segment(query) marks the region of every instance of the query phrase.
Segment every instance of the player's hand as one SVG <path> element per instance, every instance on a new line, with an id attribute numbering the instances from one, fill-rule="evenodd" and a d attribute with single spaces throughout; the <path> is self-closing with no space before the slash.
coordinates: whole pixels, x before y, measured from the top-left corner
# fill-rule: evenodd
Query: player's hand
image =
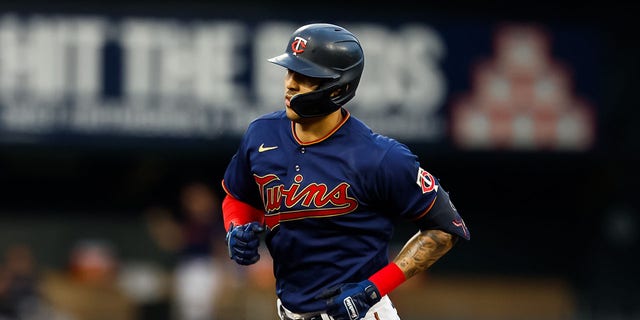
<path id="1" fill-rule="evenodd" d="M 260 242 L 259 234 L 265 230 L 265 228 L 257 222 L 253 222 L 242 225 L 236 226 L 231 225 L 226 236 L 226 242 L 228 247 L 229 257 L 241 265 L 250 265 L 256 263 L 260 258 L 258 251 L 258 249 Z"/>
<path id="2" fill-rule="evenodd" d="M 369 309 L 381 299 L 380 293 L 375 285 L 369 279 L 358 283 L 352 283 L 342 284 L 328 289 L 315 298 L 326 299 L 327 306 L 326 308 L 327 314 L 335 320 L 352 320 L 364 318 Z"/>

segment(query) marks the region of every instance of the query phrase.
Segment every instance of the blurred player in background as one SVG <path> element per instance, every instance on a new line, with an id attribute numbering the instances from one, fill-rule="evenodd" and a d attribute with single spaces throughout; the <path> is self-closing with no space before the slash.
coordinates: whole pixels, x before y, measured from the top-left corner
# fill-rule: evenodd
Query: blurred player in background
<path id="1" fill-rule="evenodd" d="M 178 320 L 211 320 L 216 318 L 216 302 L 221 291 L 224 271 L 219 258 L 225 255 L 224 246 L 220 246 L 221 241 L 224 237 L 224 229 L 221 224 L 220 214 L 221 204 L 219 197 L 211 187 L 201 182 L 192 182 L 184 185 L 180 192 L 180 202 L 182 235 L 181 246 L 175 272 L 175 284 L 176 314 Z"/>
<path id="2" fill-rule="evenodd" d="M 333 24 L 316 23 L 300 27 L 292 35 L 283 54 L 268 60 L 287 69 L 284 85 L 285 109 L 264 115 L 250 123 L 237 151 L 227 167 L 222 184 L 227 193 L 222 204 L 229 256 L 240 265 L 251 265 L 260 259 L 258 248 L 263 236 L 272 258 L 276 281 L 277 307 L 281 319 L 400 319 L 387 294 L 412 276 L 427 269 L 451 249 L 459 238 L 470 239 L 469 231 L 439 181 L 421 166 L 417 158 L 403 143 L 375 133 L 343 107 L 355 94 L 364 66 L 364 55 L 359 40 L 345 28 Z M 419 229 L 390 263 L 388 250 L 395 224 L 401 221 L 411 221 Z"/>

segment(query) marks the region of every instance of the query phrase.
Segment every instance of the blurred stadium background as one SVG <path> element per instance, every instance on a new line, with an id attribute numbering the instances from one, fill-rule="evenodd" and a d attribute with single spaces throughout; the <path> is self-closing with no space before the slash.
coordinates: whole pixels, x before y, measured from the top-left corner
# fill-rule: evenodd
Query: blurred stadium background
<path id="1" fill-rule="evenodd" d="M 265 61 L 282 50 L 293 28 L 303 23 L 323 21 L 342 24 L 361 37 L 366 55 L 365 71 L 356 99 L 346 107 L 377 130 L 408 144 L 419 156 L 424 167 L 442 179 L 472 232 L 472 240 L 455 248 L 428 272 L 408 282 L 391 295 L 403 319 L 564 319 L 640 319 L 640 267 L 638 261 L 640 115 L 638 101 L 639 56 L 634 6 L 605 2 L 574 4 L 547 1 L 415 3 L 403 0 L 381 5 L 355 1 L 286 2 L 268 1 L 192 1 L 148 2 L 135 0 L 104 3 L 98 1 L 0 2 L 0 319 L 131 320 L 204 320 L 197 313 L 213 313 L 213 319 L 275 319 L 273 284 L 268 254 L 253 268 L 236 267 L 225 255 L 219 221 L 214 218 L 219 209 L 221 175 L 248 122 L 258 115 L 281 107 L 282 72 Z M 414 229 L 399 225 L 392 251 L 398 250 Z M 218 241 L 212 247 L 201 235 L 211 232 Z M 212 310 L 197 304 L 204 296 Z"/>

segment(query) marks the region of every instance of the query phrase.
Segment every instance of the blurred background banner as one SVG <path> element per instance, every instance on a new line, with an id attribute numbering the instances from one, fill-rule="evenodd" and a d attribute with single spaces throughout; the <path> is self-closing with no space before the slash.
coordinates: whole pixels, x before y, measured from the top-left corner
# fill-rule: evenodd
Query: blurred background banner
<path id="1" fill-rule="evenodd" d="M 70 320 L 131 319 L 178 320 L 263 319 L 275 309 L 271 267 L 267 251 L 258 265 L 247 268 L 235 266 L 226 256 L 219 209 L 222 174 L 249 122 L 261 114 L 283 108 L 283 71 L 265 60 L 283 52 L 292 31 L 301 24 L 323 21 L 343 25 L 359 36 L 365 51 L 365 70 L 356 97 L 346 107 L 375 130 L 407 144 L 418 156 L 422 166 L 441 179 L 474 236 L 470 242 L 459 245 L 428 272 L 393 292 L 403 319 L 537 319 L 640 319 L 639 229 L 640 225 L 640 109 L 638 105 L 640 57 L 633 6 L 610 3 L 572 5 L 549 1 L 502 2 L 454 1 L 418 4 L 411 1 L 393 1 L 382 6 L 358 1 L 287 2 L 269 1 L 113 1 L 108 5 L 95 1 L 26 1 L 0 3 L 0 286 L 0 319 L 61 319 Z M 391 255 L 414 233 L 413 225 L 398 225 Z"/>
<path id="2" fill-rule="evenodd" d="M 283 45 L 298 22 L 271 19 L 253 20 L 193 17 L 135 16 L 108 16 L 99 14 L 19 14 L 11 12 L 0 15 L 0 126 L 4 143 L 48 144 L 63 141 L 120 141 L 133 138 L 143 145 L 146 140 L 220 140 L 224 137 L 239 138 L 250 121 L 260 114 L 283 107 L 282 73 L 264 60 L 283 51 Z M 580 25 L 550 26 L 531 23 L 460 23 L 454 20 L 432 22 L 413 19 L 399 23 L 377 19 L 373 21 L 336 21 L 357 33 L 364 45 L 367 65 L 357 97 L 349 109 L 382 133 L 408 141 L 431 143 L 444 147 L 496 149 L 591 150 L 598 136 L 597 113 L 601 98 L 596 80 L 603 76 L 599 62 L 602 38 L 596 31 Z"/>

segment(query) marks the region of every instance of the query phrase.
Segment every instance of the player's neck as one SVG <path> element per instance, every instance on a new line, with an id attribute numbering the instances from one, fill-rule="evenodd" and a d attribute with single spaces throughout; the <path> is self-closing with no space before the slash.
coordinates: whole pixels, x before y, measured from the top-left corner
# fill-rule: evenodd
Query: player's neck
<path id="1" fill-rule="evenodd" d="M 326 116 L 315 118 L 309 118 L 295 123 L 295 133 L 298 139 L 303 142 L 311 142 L 323 138 L 339 125 L 343 118 L 342 109 L 338 109 L 338 110 Z"/>

